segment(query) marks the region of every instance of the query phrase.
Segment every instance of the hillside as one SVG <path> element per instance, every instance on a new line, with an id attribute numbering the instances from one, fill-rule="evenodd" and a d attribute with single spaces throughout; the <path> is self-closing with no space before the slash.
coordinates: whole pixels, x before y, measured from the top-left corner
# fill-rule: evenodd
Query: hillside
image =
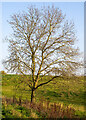
<path id="1" fill-rule="evenodd" d="M 39 102 L 41 106 L 40 109 L 40 111 L 35 107 L 30 106 L 30 90 L 28 86 L 22 83 L 21 84 L 21 79 L 25 80 L 23 79 L 25 78 L 20 75 L 2 75 L 2 88 L 3 106 L 2 108 L 3 112 L 3 117 L 12 118 L 16 117 L 15 113 L 16 114 L 18 114 L 17 117 L 22 118 L 22 117 L 26 118 L 31 117 L 36 118 L 41 118 L 43 117 L 43 114 L 41 112 L 47 113 L 44 116 L 45 118 L 49 117 L 50 109 L 52 109 L 51 105 L 55 109 L 54 107 L 57 106 L 60 106 L 58 110 L 58 107 L 56 107 L 56 109 L 55 111 L 59 111 L 54 115 L 54 112 L 53 113 L 53 117 L 55 118 L 57 114 L 57 117 L 62 117 L 62 115 L 60 116 L 58 112 L 62 112 L 60 111 L 62 108 L 62 110 L 65 115 L 63 115 L 63 119 L 65 117 L 69 118 L 71 116 L 72 117 L 77 117 L 81 118 L 86 117 L 86 113 L 84 109 L 85 105 L 85 92 L 84 79 L 85 78 L 81 77 L 63 78 L 65 79 L 59 78 L 44 86 L 43 86 L 36 90 L 35 94 L 35 98 L 34 102 L 35 106 L 39 106 Z M 68 108 L 70 115 L 70 116 L 68 116 L 65 111 L 66 109 L 66 112 Z M 49 78 L 49 76 L 45 76 L 44 81 Z M 29 109 L 25 106 L 27 106 L 25 101 L 29 101 L 27 103 L 29 107 Z M 16 101 L 14 104 L 13 101 L 13 97 Z M 47 104 L 48 104 L 49 110 L 48 109 L 48 108 L 46 109 Z M 72 113 L 70 113 L 70 108 L 72 109 Z M 30 77 L 31 76 L 27 76 L 28 80 Z M 9 99 L 10 103 L 9 103 L 7 99 Z M 19 100 L 21 101 L 20 103 L 19 105 Z M 7 112 L 10 111 L 11 111 L 11 113 Z M 42 103 L 45 105 L 41 105 Z M 41 104 L 40 102 L 41 100 Z M 48 110 L 48 114 L 47 112 Z M 64 107 L 61 107 L 62 106 Z"/>

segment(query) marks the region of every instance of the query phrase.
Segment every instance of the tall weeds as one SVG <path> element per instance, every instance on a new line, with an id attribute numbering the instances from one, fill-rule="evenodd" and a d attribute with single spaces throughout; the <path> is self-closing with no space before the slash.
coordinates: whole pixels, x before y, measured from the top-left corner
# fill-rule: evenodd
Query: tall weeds
<path id="1" fill-rule="evenodd" d="M 41 101 L 37 103 L 36 102 L 30 103 L 26 98 L 26 101 L 21 100 L 21 96 L 19 99 L 16 99 L 14 96 L 13 99 L 7 98 L 6 97 L 2 99 L 2 104 L 7 104 L 7 105 L 11 104 L 15 104 L 16 105 L 17 104 L 28 109 L 30 109 L 34 110 L 39 113 L 39 115 L 43 118 L 75 118 L 76 117 L 75 114 L 75 109 L 68 106 L 66 108 L 64 105 L 53 103 L 48 102 L 50 101 Z"/>

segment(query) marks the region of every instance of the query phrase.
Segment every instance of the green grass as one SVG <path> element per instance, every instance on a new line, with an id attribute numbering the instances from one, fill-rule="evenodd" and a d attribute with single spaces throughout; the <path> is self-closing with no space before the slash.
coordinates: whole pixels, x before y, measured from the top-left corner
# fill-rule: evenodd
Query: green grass
<path id="1" fill-rule="evenodd" d="M 84 112 L 85 100 L 85 93 L 84 78 L 82 77 L 73 77 L 71 78 L 63 78 L 65 79 L 59 78 L 55 79 L 55 81 L 51 82 L 48 84 L 37 89 L 35 93 L 36 102 L 37 101 L 39 101 L 41 97 L 41 99 L 44 99 L 50 101 L 52 103 L 60 103 L 66 105 L 64 106 L 68 105 L 74 107 L 76 110 L 76 115 L 83 116 Z M 2 75 L 2 96 L 10 97 L 11 98 L 14 94 L 18 99 L 21 95 L 23 100 L 27 99 L 30 100 L 30 95 L 31 93 L 29 87 L 26 85 L 21 83 L 21 88 L 26 88 L 26 90 L 20 90 L 22 89 L 15 90 L 14 88 L 18 85 L 21 80 L 22 79 L 24 79 L 19 75 Z M 47 76 L 44 78 L 44 82 L 47 79 L 49 79 L 49 76 Z M 30 78 L 30 76 L 27 77 Z"/>
<path id="2" fill-rule="evenodd" d="M 2 110 L 3 114 L 3 118 L 25 118 L 29 117 L 31 113 L 30 109 L 25 109 L 27 108 L 17 105 L 9 105 L 7 106 L 3 105 Z"/>

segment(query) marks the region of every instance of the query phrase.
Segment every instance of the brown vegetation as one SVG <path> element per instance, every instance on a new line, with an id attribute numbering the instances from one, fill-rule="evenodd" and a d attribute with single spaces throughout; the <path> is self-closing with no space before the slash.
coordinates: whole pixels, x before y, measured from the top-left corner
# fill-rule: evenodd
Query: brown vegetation
<path id="1" fill-rule="evenodd" d="M 9 98 L 6 98 L 6 97 L 2 99 L 2 104 L 5 105 L 3 104 L 9 105 L 14 103 L 15 105 L 22 105 L 20 106 L 24 107 L 28 109 L 32 109 L 38 112 L 39 112 L 39 113 L 42 117 L 43 118 L 72 118 L 77 117 L 73 114 L 75 113 L 75 109 L 67 106 L 67 107 L 63 105 L 54 103 L 52 104 L 48 101 L 41 101 L 37 103 L 36 102 L 30 103 L 32 102 L 25 100 L 27 101 L 22 101 L 21 104 L 20 104 L 20 100 L 17 100 L 15 97 L 15 101 L 13 97 L 13 99 Z"/>

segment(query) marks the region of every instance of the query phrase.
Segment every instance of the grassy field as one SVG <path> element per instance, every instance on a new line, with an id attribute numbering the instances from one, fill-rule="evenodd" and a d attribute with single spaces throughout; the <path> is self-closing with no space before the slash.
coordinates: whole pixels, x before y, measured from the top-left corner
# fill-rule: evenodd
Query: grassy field
<path id="1" fill-rule="evenodd" d="M 63 79 L 59 77 L 60 78 L 55 79 L 55 81 L 51 82 L 48 84 L 37 89 L 35 93 L 35 105 L 38 106 L 39 106 L 38 103 L 45 101 L 44 103 L 46 107 L 46 102 L 49 102 L 47 103 L 54 105 L 52 106 L 54 107 L 56 105 L 64 106 L 62 109 L 64 111 L 63 109 L 65 108 L 65 110 L 67 106 L 70 108 L 75 110 L 74 115 L 72 116 L 81 118 L 86 117 L 86 112 L 84 106 L 85 108 L 85 92 L 84 77 L 79 77 L 65 78 Z M 23 105 L 20 105 L 16 103 L 8 103 L 6 99 L 8 98 L 8 99 L 12 100 L 13 96 L 15 96 L 17 101 L 18 101 L 21 96 L 22 103 L 23 102 L 28 101 L 28 103 L 29 105 L 31 91 L 30 90 L 28 86 L 22 83 L 20 83 L 21 79 L 25 79 L 18 75 L 2 75 L 2 95 L 3 103 L 2 107 L 3 113 L 3 118 L 15 118 L 16 116 L 20 118 L 41 118 L 44 116 L 34 107 L 30 107 L 32 106 L 28 105 L 29 107 L 28 110 L 24 103 L 21 104 Z M 46 112 L 45 118 L 50 116 L 47 114 L 50 113 L 50 112 L 47 113 L 48 109 L 46 109 L 45 114 Z M 49 76 L 47 76 L 44 78 L 44 82 L 47 79 L 49 79 Z M 45 108 L 45 106 L 43 110 L 43 105 L 40 109 L 40 111 L 42 107 L 42 113 Z M 63 117 L 68 117 L 65 112 L 65 116 Z M 18 90 L 18 85 L 20 86 Z M 60 118 L 61 116 L 59 116 L 60 113 L 58 115 Z M 30 78 L 30 76 L 27 77 Z M 51 106 L 50 109 L 52 109 Z M 54 113 L 53 114 L 55 117 Z M 12 112 L 9 112 L 10 111 Z"/>

